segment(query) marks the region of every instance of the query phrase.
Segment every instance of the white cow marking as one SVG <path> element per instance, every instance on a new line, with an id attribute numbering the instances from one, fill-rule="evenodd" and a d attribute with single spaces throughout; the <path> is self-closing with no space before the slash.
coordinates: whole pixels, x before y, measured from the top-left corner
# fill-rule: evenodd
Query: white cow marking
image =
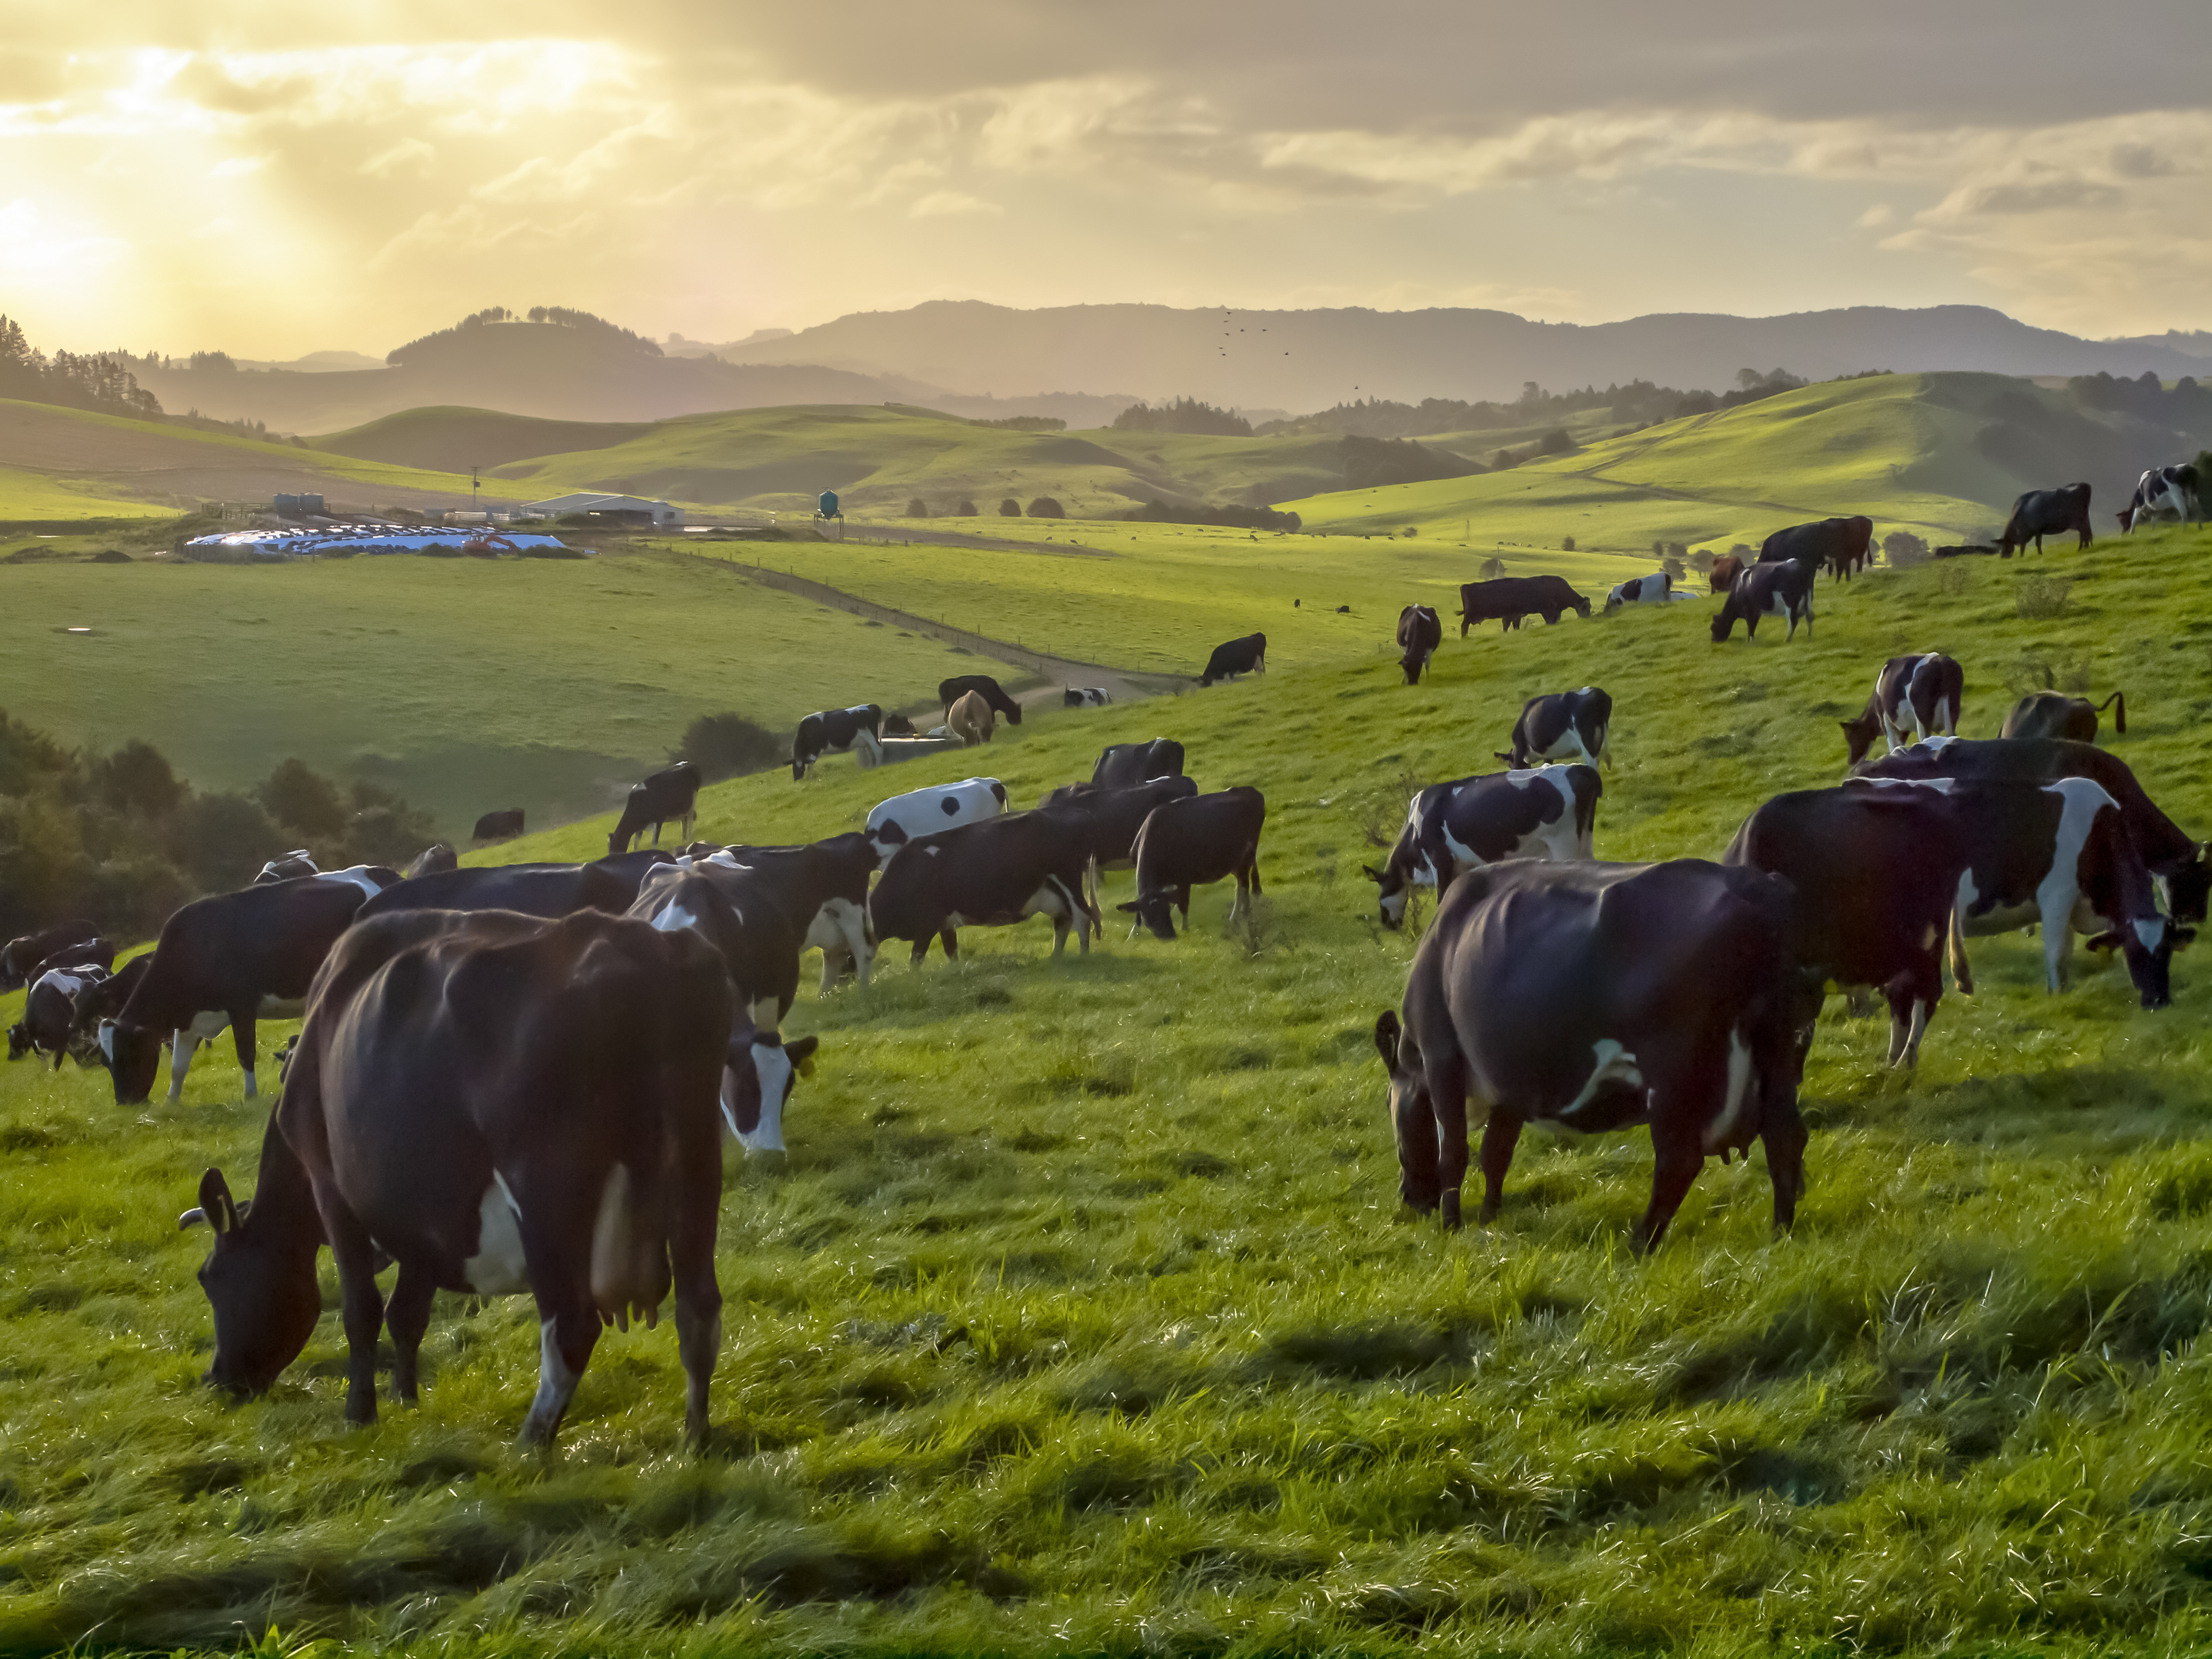
<path id="1" fill-rule="evenodd" d="M 1557 1115 L 1563 1120 L 1569 1119 L 1593 1101 L 1600 1089 L 1607 1083 L 1617 1082 L 1641 1089 L 1644 1082 L 1636 1056 L 1613 1038 L 1603 1038 L 1593 1043 L 1594 1067 L 1577 1097 Z"/>
<path id="2" fill-rule="evenodd" d="M 739 1131 L 726 1101 L 723 1109 L 732 1134 L 749 1155 L 756 1152 L 787 1151 L 781 1129 L 783 1108 L 795 1068 L 779 1042 L 755 1042 L 750 1050 L 761 1091 L 761 1108 L 757 1127 L 750 1133 Z"/>
<path id="3" fill-rule="evenodd" d="M 1732 1143 L 1750 1096 L 1752 1054 L 1740 1031 L 1731 1030 L 1723 1108 L 1709 1126 L 1704 1138 L 1704 1149 L 1710 1153 Z"/>
<path id="4" fill-rule="evenodd" d="M 374 897 L 383 890 L 381 885 L 370 875 L 367 866 L 356 866 L 341 871 L 319 872 L 314 879 L 356 885 L 364 894 L 364 899 Z"/>
<path id="5" fill-rule="evenodd" d="M 461 1264 L 462 1280 L 476 1293 L 489 1296 L 520 1295 L 530 1289 L 520 1223 L 520 1207 L 503 1176 L 496 1170 L 480 1198 L 477 1252 Z"/>
<path id="6" fill-rule="evenodd" d="M 671 904 L 654 917 L 650 925 L 656 931 L 671 932 L 696 927 L 698 919 L 681 904 Z"/>

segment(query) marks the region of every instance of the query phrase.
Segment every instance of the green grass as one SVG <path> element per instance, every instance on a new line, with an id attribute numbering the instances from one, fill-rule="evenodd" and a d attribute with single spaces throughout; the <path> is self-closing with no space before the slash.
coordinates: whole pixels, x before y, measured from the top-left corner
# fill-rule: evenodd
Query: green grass
<path id="1" fill-rule="evenodd" d="M 0 522 L 58 522 L 94 518 L 132 518 L 167 516 L 174 509 L 136 500 L 100 487 L 85 488 L 42 472 L 12 467 L 0 467 Z"/>
<path id="2" fill-rule="evenodd" d="M 811 710 L 867 698 L 891 708 L 931 697 L 939 679 L 977 665 L 937 643 L 749 583 L 714 562 L 649 551 L 575 562 L 380 556 L 251 568 L 161 562 L 0 565 L 0 708 L 68 741 L 107 750 L 135 738 L 155 743 L 199 787 L 246 788 L 293 754 L 328 772 L 372 777 L 435 813 L 443 833 L 459 841 L 483 811 L 523 804 L 534 823 L 598 811 L 667 756 L 695 716 L 732 709 L 781 731 Z"/>
<path id="3" fill-rule="evenodd" d="M 1104 741 L 1178 736 L 1202 785 L 1256 782 L 1269 796 L 1261 949 L 1224 935 L 1224 891 L 1200 895 L 1192 935 L 1050 963 L 1043 927 L 966 931 L 961 963 L 886 962 L 872 988 L 802 999 L 787 1029 L 821 1033 L 821 1066 L 788 1115 L 789 1164 L 735 1167 L 722 1212 L 726 1338 L 711 1456 L 684 1455 L 672 1333 L 607 1337 L 555 1457 L 511 1449 L 537 1364 L 527 1309 L 441 1299 L 428 1343 L 425 1405 L 359 1431 L 341 1425 L 342 1342 L 331 1319 L 270 1399 L 232 1409 L 198 1389 L 210 1322 L 191 1276 L 205 1243 L 173 1224 L 209 1161 L 247 1188 L 261 1119 L 220 1054 L 196 1066 L 181 1109 L 116 1109 L 92 1073 L 0 1073 L 0 1652 L 90 1645 L 226 1647 L 268 1628 L 460 1653 L 1620 1653 L 2200 1651 L 2212 1638 L 2212 1371 L 2200 1334 L 2212 1314 L 2212 1102 L 2205 1085 L 2212 967 L 2185 955 L 2172 1009 L 2148 1014 L 2109 967 L 2046 997 L 2032 941 L 1977 941 L 1978 997 L 1945 999 L 1914 1076 L 1882 1068 L 1887 1024 L 1830 1003 L 1806 1080 L 1810 1189 L 1793 1237 L 1771 1241 L 1761 1164 L 1709 1165 L 1656 1259 L 1627 1253 L 1651 1165 L 1642 1134 L 1524 1144 L 1499 1224 L 1450 1238 L 1400 1213 L 1370 1024 L 1400 994 L 1411 942 L 1372 927 L 1367 828 L 1395 829 L 1405 784 L 1483 770 L 1525 695 L 1596 681 L 1614 694 L 1618 718 L 1596 846 L 1609 859 L 1711 854 L 1765 794 L 1832 779 L 1878 661 L 1902 647 L 1948 649 L 1967 670 L 1966 731 L 1992 732 L 2025 657 L 2129 691 L 2131 731 L 2111 744 L 2185 827 L 2212 826 L 2212 605 L 2201 576 L 2212 535 L 2175 532 L 2028 563 L 1936 567 L 1822 587 L 1815 638 L 1712 646 L 1692 605 L 1447 643 L 1431 680 L 1408 690 L 1386 660 L 1348 660 L 1098 714 L 1042 714 L 987 749 L 877 774 L 743 780 L 703 795 L 703 834 L 773 841 L 846 829 L 888 787 L 988 771 L 1021 799 L 1087 770 Z M 594 851 L 603 826 L 583 823 L 504 849 L 515 859 Z M 2074 577 L 2060 616 L 2022 621 L 2019 581 Z"/>

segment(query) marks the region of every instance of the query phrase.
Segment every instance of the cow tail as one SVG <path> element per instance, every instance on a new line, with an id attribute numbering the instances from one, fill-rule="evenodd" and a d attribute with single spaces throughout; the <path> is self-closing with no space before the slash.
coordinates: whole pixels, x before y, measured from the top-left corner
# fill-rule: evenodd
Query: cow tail
<path id="1" fill-rule="evenodd" d="M 1974 993 L 1970 964 L 1966 954 L 1961 908 L 1954 902 L 1951 913 L 1948 931 L 1948 951 L 1951 968 L 1958 994 L 1971 997 Z"/>
<path id="2" fill-rule="evenodd" d="M 2102 703 L 2098 705 L 2099 712 L 2115 706 L 2114 722 L 2116 733 L 2125 734 L 2126 729 L 2124 693 L 2116 691 Z"/>

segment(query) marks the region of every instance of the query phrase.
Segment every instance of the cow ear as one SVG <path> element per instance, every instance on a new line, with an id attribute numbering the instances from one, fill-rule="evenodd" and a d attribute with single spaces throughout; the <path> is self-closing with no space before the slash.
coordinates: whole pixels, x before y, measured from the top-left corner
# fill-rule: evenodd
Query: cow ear
<path id="1" fill-rule="evenodd" d="M 814 1071 L 814 1056 L 819 1046 L 818 1036 L 811 1035 L 783 1044 L 785 1054 L 793 1062 L 800 1078 L 811 1078 Z"/>
<path id="2" fill-rule="evenodd" d="M 204 1174 L 199 1187 L 200 1210 L 204 1219 L 219 1236 L 233 1231 L 238 1225 L 236 1210 L 226 1180 L 219 1169 L 210 1168 Z M 180 1218 L 180 1227 L 188 1224 Z"/>
<path id="3" fill-rule="evenodd" d="M 1399 1069 L 1398 1060 L 1401 1030 L 1401 1022 L 1395 1011 L 1386 1009 L 1378 1017 L 1375 1028 L 1375 1040 L 1377 1049 L 1388 1069 L 1394 1073 Z"/>
<path id="4" fill-rule="evenodd" d="M 1363 874 L 1379 885 L 1386 880 L 1385 874 L 1364 863 L 1361 867 Z"/>

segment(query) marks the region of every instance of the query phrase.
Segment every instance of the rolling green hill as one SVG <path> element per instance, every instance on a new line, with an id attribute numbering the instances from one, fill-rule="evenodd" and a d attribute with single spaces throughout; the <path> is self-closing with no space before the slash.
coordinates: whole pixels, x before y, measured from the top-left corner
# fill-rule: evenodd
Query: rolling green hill
<path id="1" fill-rule="evenodd" d="M 1761 798 L 1832 779 L 1875 665 L 1900 644 L 1949 650 L 1966 666 L 1966 730 L 1988 734 L 2032 665 L 2130 694 L 2131 729 L 2110 744 L 2193 834 L 2212 829 L 2203 531 L 2004 564 L 1973 560 L 1822 587 L 1815 636 L 1713 645 L 1686 605 L 1446 646 L 1419 688 L 1380 659 L 1319 665 L 1137 707 L 1040 715 L 991 747 L 900 769 L 896 787 L 988 770 L 1025 804 L 1118 740 L 1177 736 L 1200 782 L 1266 791 L 1265 902 L 1249 930 L 1226 928 L 1223 889 L 1199 894 L 1189 934 L 1048 962 L 1044 928 L 965 929 L 957 965 L 886 955 L 871 987 L 801 997 L 785 1028 L 823 1039 L 787 1121 L 790 1159 L 732 1164 L 718 1256 L 726 1334 L 708 1456 L 680 1449 L 680 1375 L 668 1329 L 604 1336 L 553 1459 L 511 1448 L 538 1360 L 529 1303 L 439 1297 L 420 1407 L 342 1427 L 343 1340 L 330 1318 L 270 1398 L 236 1407 L 199 1387 L 210 1322 L 193 1276 L 206 1244 L 173 1221 L 210 1161 L 246 1195 L 264 1119 L 220 1043 L 195 1066 L 182 1112 L 113 1107 L 94 1072 L 0 1071 L 0 1478 L 6 1480 L 0 1650 L 234 1649 L 246 1632 L 491 1652 L 1642 1654 L 2195 1652 L 2209 1640 L 2211 1103 L 2203 1081 L 2212 962 L 2182 957 L 2171 1009 L 2142 1012 L 2119 970 L 2081 958 L 2071 990 L 2046 995 L 2034 940 L 1975 941 L 1978 996 L 1945 998 L 1915 1074 L 1882 1066 L 1887 1024 L 1830 1000 L 1804 1084 L 1810 1188 L 1793 1236 L 1772 1240 L 1761 1162 L 1709 1163 L 1653 1259 L 1626 1249 L 1652 1167 L 1644 1133 L 1522 1140 L 1498 1224 L 1449 1237 L 1401 1213 L 1372 1023 L 1400 995 L 1412 940 L 1377 931 L 1361 866 L 1402 817 L 1406 787 L 1485 769 L 1526 695 L 1599 682 L 1618 712 L 1595 845 L 1612 860 L 1714 854 Z M 704 793 L 703 833 L 771 842 L 854 826 L 886 781 L 832 768 L 800 786 L 765 775 Z M 500 850 L 502 860 L 596 851 L 605 824 L 584 822 Z"/>

